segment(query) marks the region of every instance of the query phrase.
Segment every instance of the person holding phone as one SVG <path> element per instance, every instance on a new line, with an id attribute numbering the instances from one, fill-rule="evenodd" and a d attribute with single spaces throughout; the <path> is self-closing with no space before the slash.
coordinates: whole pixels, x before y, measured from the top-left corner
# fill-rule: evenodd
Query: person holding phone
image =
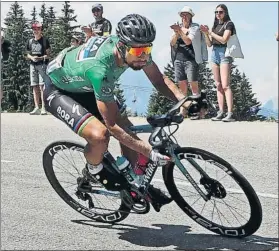
<path id="1" fill-rule="evenodd" d="M 188 89 L 188 82 L 189 84 L 193 95 L 199 94 L 198 76 L 198 72 L 199 68 L 198 64 L 203 62 L 201 52 L 201 33 L 199 29 L 199 25 L 192 22 L 192 18 L 195 16 L 191 8 L 186 5 L 178 14 L 180 15 L 182 22 L 180 25 L 178 22 L 170 26 L 174 33 L 171 38 L 170 42 L 172 53 L 172 59 L 174 67 L 175 74 L 175 78 L 182 93 L 186 96 Z M 194 119 L 198 119 L 199 116 L 191 118 Z"/>
<path id="2" fill-rule="evenodd" d="M 46 75 L 46 68 L 49 61 L 50 51 L 50 44 L 48 39 L 42 35 L 43 25 L 38 22 L 34 22 L 31 27 L 33 31 L 34 38 L 29 39 L 26 47 L 27 53 L 27 57 L 30 61 L 30 76 L 31 86 L 33 89 L 34 104 L 35 106 L 34 110 L 30 112 L 30 115 L 46 115 L 47 113 L 45 108 L 45 104 L 43 98 L 43 90 L 45 82 L 44 80 Z M 42 107 L 40 111 L 39 105 L 41 99 Z"/>
<path id="3" fill-rule="evenodd" d="M 200 28 L 203 33 L 204 33 L 208 47 L 213 47 L 212 52 L 211 58 L 212 64 L 212 69 L 217 89 L 217 98 L 218 102 L 219 110 L 216 117 L 212 118 L 212 121 L 234 122 L 235 120 L 233 113 L 233 93 L 231 89 L 230 83 L 231 73 L 231 67 L 233 62 L 233 58 L 225 55 L 226 50 L 228 41 L 232 35 L 236 34 L 236 29 L 234 24 L 231 20 L 227 6 L 223 4 L 220 4 L 216 7 L 215 12 L 214 23 L 211 31 L 207 25 L 201 25 Z M 224 110 L 225 106 L 225 101 L 227 108 L 227 115 Z"/>

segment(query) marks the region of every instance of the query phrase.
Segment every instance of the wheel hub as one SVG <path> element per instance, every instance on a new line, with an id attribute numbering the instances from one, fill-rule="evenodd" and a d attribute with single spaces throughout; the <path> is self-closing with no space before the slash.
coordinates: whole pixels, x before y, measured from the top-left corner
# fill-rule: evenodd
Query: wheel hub
<path id="1" fill-rule="evenodd" d="M 203 176 L 200 180 L 200 184 L 204 186 L 207 192 L 208 192 L 209 198 L 212 196 L 216 198 L 222 199 L 226 197 L 227 194 L 225 189 L 221 183 L 214 179 L 209 178 L 205 178 Z"/>

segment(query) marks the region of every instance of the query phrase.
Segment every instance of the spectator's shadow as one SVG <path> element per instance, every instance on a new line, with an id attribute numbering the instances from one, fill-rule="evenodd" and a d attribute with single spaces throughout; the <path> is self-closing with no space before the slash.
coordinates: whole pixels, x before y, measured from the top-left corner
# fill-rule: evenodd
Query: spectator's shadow
<path id="1" fill-rule="evenodd" d="M 153 224 L 152 228 L 129 225 L 130 224 L 116 224 L 112 225 L 99 223 L 89 220 L 72 220 L 72 222 L 99 228 L 114 229 L 118 231 L 119 239 L 127 241 L 132 244 L 144 247 L 164 247 L 175 246 L 175 250 L 219 250 L 223 249 L 236 250 L 250 250 L 254 251 L 259 250 L 272 250 L 276 247 L 278 247 L 278 238 L 267 238 L 255 235 L 241 239 L 223 237 L 218 235 L 210 234 L 192 234 L 189 226 L 177 225 Z"/>

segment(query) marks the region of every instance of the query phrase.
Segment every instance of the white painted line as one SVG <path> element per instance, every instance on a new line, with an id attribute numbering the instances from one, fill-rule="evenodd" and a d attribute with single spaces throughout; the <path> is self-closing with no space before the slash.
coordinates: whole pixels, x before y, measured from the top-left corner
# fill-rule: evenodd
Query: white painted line
<path id="1" fill-rule="evenodd" d="M 278 199 L 278 194 L 274 194 L 264 193 L 257 192 L 257 195 L 262 197 L 269 198 Z M 226 189 L 227 191 L 240 194 L 244 194 L 245 193 L 241 190 L 233 189 Z M 176 184 L 184 186 L 193 186 L 188 182 L 175 182 Z M 156 178 L 152 179 L 153 182 L 153 180 L 159 182 L 164 183 L 164 181 L 160 179 L 154 179 Z M 201 187 L 204 187 L 200 185 L 198 185 Z"/>
<path id="2" fill-rule="evenodd" d="M 12 163 L 16 161 L 3 160 L 1 160 L 1 163 Z"/>

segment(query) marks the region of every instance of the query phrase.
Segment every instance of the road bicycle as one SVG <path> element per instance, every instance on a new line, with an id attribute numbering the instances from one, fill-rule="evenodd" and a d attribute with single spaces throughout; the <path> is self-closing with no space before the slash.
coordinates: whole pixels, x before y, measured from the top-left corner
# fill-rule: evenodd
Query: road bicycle
<path id="1" fill-rule="evenodd" d="M 262 221 L 262 208 L 259 198 L 251 185 L 239 171 L 225 160 L 210 152 L 197 148 L 180 146 L 174 135 L 185 118 L 179 113 L 179 109 L 185 102 L 189 102 L 199 109 L 207 100 L 204 92 L 198 95 L 186 97 L 171 108 L 166 114 L 146 117 L 148 124 L 131 126 L 130 130 L 137 134 L 142 133 L 150 133 L 149 142 L 154 149 L 171 157 L 172 161 L 165 164 L 157 165 L 150 160 L 144 174 L 141 178 L 142 182 L 139 187 L 129 183 L 120 173 L 115 159 L 108 149 L 104 156 L 103 165 L 115 175 L 117 183 L 117 189 L 106 190 L 100 182 L 89 180 L 84 171 L 86 162 L 83 153 L 85 145 L 71 141 L 60 141 L 54 142 L 47 146 L 43 154 L 43 167 L 48 180 L 55 191 L 65 202 L 82 215 L 99 222 L 114 223 L 122 221 L 131 214 L 147 214 L 150 210 L 150 196 L 148 196 L 148 187 L 152 181 L 163 184 L 167 191 L 179 208 L 193 220 L 210 231 L 224 236 L 241 238 L 251 235 L 259 229 Z M 158 168 L 162 168 L 162 175 L 160 180 L 155 174 Z M 209 213 L 204 210 L 209 208 L 213 208 Z M 110 201 L 109 205 L 104 205 L 105 201 Z M 171 132 L 171 126 L 177 127 Z M 188 196 L 182 196 L 185 191 Z M 179 213 L 173 212 L 173 217 Z M 116 200 L 112 207 L 112 200 Z M 171 207 L 172 203 L 164 207 Z M 220 209 L 221 205 L 225 208 Z"/>

